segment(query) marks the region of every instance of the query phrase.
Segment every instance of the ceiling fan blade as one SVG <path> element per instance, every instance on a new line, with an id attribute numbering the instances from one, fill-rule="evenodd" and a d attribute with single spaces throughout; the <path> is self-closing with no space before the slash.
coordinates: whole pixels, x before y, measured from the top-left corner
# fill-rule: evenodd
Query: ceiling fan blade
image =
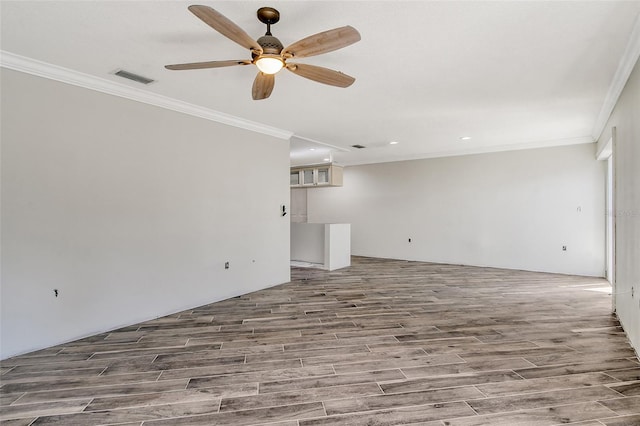
<path id="1" fill-rule="evenodd" d="M 205 62 L 189 63 L 179 64 L 165 65 L 165 68 L 171 70 L 182 70 L 203 69 L 225 67 L 239 65 L 248 65 L 252 63 L 251 61 L 247 60 L 228 60 L 224 61 L 213 61 Z"/>
<path id="2" fill-rule="evenodd" d="M 282 55 L 287 58 L 293 57 L 298 58 L 307 57 L 321 54 L 336 50 L 350 45 L 362 39 L 357 30 L 349 25 L 342 27 L 315 34 L 298 41 L 283 49 Z"/>
<path id="3" fill-rule="evenodd" d="M 344 88 L 350 86 L 355 80 L 355 78 L 341 72 L 322 67 L 306 64 L 293 64 L 289 63 L 285 66 L 288 70 L 302 77 L 321 83 Z"/>
<path id="4" fill-rule="evenodd" d="M 191 12 L 205 23 L 226 37 L 244 47 L 256 51 L 254 52 L 262 53 L 262 48 L 258 43 L 242 29 L 236 24 L 212 8 L 207 6 L 199 5 L 192 5 L 188 7 Z"/>
<path id="5" fill-rule="evenodd" d="M 254 100 L 259 100 L 268 98 L 272 92 L 274 87 L 275 79 L 275 75 L 258 72 L 253 84 L 252 91 L 252 96 Z"/>

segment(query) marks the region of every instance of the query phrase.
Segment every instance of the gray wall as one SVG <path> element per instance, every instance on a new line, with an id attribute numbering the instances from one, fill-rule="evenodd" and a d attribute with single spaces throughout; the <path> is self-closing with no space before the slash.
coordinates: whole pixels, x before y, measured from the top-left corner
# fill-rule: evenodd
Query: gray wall
<path id="1" fill-rule="evenodd" d="M 289 200 L 288 174 L 289 148 L 286 141 L 81 88 L 2 69 L 2 201 L 1 342 L 3 358 L 289 281 L 289 220 L 280 216 L 280 206 Z M 230 261 L 230 270 L 224 270 L 224 261 Z"/>
<path id="2" fill-rule="evenodd" d="M 307 190 L 308 222 L 340 222 L 352 224 L 352 252 L 357 255 L 425 261 L 599 276 L 604 274 L 605 163 L 596 161 L 594 143 L 562 147 L 388 163 L 348 167 L 344 170 L 344 186 L 337 188 L 315 188 Z"/>
<path id="3" fill-rule="evenodd" d="M 612 128 L 616 128 L 614 155 L 615 183 L 615 210 L 610 213 L 615 215 L 616 239 L 615 255 L 616 293 L 616 311 L 636 351 L 640 354 L 640 61 L 635 67 L 598 142 L 599 149 L 603 148 L 611 138 Z"/>

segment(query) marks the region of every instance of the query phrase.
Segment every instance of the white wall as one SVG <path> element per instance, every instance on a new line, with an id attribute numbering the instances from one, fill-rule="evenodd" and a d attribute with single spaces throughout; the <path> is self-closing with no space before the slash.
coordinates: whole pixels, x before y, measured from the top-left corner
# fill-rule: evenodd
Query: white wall
<path id="1" fill-rule="evenodd" d="M 290 200 L 291 219 L 290 219 L 292 223 L 307 223 L 307 188 L 291 188 L 290 193 Z"/>
<path id="2" fill-rule="evenodd" d="M 4 69 L 2 73 L 2 188 L 1 354 L 3 358 L 289 281 L 289 218 L 280 216 L 280 206 L 289 202 L 289 149 L 287 141 L 68 85 Z M 230 261 L 230 270 L 224 270 L 224 261 Z M 55 299 L 53 289 L 59 289 L 59 297 Z"/>
<path id="3" fill-rule="evenodd" d="M 352 224 L 352 253 L 356 255 L 519 269 L 599 276 L 604 274 L 604 224 L 605 164 L 595 161 L 595 144 L 562 147 L 346 167 L 344 171 L 344 186 L 336 188 L 315 188 L 307 192 L 309 222 L 340 222 Z"/>
<path id="4" fill-rule="evenodd" d="M 612 136 L 612 128 L 616 127 L 616 135 L 614 153 L 615 185 L 615 210 L 616 244 L 615 250 L 616 300 L 616 312 L 636 352 L 640 354 L 640 62 L 638 62 L 628 80 L 612 114 L 598 143 L 601 150 Z"/>

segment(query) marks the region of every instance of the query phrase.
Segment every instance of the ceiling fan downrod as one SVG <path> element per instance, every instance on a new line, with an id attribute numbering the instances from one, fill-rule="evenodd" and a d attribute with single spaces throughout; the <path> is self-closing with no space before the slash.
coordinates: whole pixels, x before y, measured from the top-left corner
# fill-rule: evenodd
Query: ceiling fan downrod
<path id="1" fill-rule="evenodd" d="M 257 10 L 257 15 L 258 19 L 263 23 L 267 25 L 267 31 L 265 35 L 272 36 L 270 29 L 271 25 L 275 24 L 279 21 L 280 17 L 279 11 L 274 8 L 268 7 L 263 7 Z"/>
<path id="2" fill-rule="evenodd" d="M 276 9 L 269 7 L 263 7 L 257 10 L 258 19 L 263 23 L 267 25 L 267 31 L 264 36 L 260 37 L 257 41 L 263 50 L 263 54 L 270 55 L 279 55 L 284 47 L 278 38 L 272 35 L 270 28 L 271 26 L 279 21 L 280 15 Z"/>

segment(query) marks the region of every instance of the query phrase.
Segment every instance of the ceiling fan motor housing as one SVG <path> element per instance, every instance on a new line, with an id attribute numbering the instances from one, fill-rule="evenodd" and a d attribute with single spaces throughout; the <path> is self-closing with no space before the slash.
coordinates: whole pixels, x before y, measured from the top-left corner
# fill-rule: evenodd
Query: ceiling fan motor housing
<path id="1" fill-rule="evenodd" d="M 278 38 L 270 35 L 265 35 L 257 39 L 257 43 L 262 47 L 264 54 L 268 54 L 279 55 L 284 47 Z"/>

